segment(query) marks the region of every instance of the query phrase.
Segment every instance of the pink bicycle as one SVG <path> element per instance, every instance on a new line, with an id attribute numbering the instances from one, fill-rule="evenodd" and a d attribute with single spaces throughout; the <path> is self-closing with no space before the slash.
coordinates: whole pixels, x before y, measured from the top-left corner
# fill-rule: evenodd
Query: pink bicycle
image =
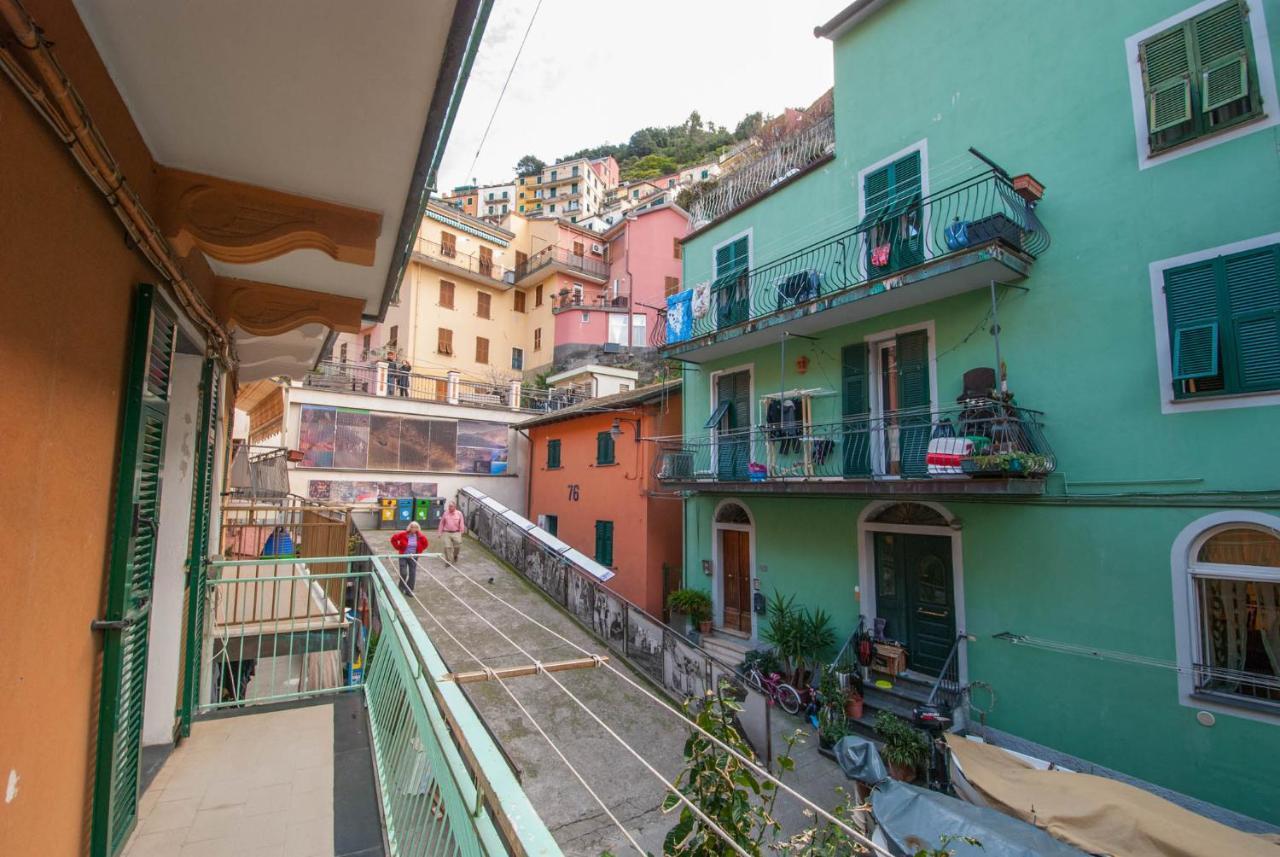
<path id="1" fill-rule="evenodd" d="M 791 684 L 784 681 L 781 674 L 774 672 L 765 675 L 757 667 L 751 667 L 746 671 L 745 678 L 748 683 L 764 694 L 775 704 L 788 714 L 797 715 L 805 705 L 802 696 Z"/>

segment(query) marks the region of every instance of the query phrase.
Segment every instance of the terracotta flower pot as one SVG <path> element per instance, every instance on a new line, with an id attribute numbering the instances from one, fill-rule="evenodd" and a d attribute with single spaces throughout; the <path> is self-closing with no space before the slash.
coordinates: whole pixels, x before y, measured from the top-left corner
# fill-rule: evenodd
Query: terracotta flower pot
<path id="1" fill-rule="evenodd" d="M 844 705 L 845 716 L 850 719 L 861 719 L 864 711 L 864 700 L 862 696 L 847 696 Z"/>
<path id="2" fill-rule="evenodd" d="M 709 634 L 712 630 L 712 620 L 704 620 L 699 622 L 699 631 L 703 634 Z"/>
<path id="3" fill-rule="evenodd" d="M 888 763 L 887 767 L 892 778 L 902 782 L 911 783 L 916 779 L 917 773 L 915 766 L 909 765 L 900 765 L 892 763 Z"/>

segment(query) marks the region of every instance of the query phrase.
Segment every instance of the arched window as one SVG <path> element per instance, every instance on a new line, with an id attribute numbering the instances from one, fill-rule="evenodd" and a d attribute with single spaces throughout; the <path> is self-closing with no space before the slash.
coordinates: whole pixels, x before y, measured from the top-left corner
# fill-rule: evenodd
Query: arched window
<path id="1" fill-rule="evenodd" d="M 905 525 L 934 526 L 944 527 L 948 526 L 948 521 L 940 512 L 928 506 L 917 503 L 895 503 L 881 510 L 868 519 L 871 522 Z"/>
<path id="2" fill-rule="evenodd" d="M 1199 692 L 1247 698 L 1280 706 L 1280 534 L 1268 528 L 1249 524 L 1228 524 L 1211 531 L 1196 544 L 1188 566 L 1194 598 L 1196 646 L 1194 650 L 1195 689 Z"/>
<path id="3" fill-rule="evenodd" d="M 751 524 L 749 515 L 744 507 L 736 503 L 725 503 L 717 512 L 715 519 L 717 523 L 724 523 L 750 525 Z"/>

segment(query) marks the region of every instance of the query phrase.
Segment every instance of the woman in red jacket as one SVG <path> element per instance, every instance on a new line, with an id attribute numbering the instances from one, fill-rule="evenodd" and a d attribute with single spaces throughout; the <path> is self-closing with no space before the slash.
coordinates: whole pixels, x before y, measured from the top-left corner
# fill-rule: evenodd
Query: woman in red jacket
<path id="1" fill-rule="evenodd" d="M 428 542 L 417 521 L 411 521 L 405 530 L 394 534 L 391 538 L 391 543 L 401 556 L 399 560 L 400 586 L 401 593 L 411 595 L 416 583 L 417 555 L 422 553 L 428 546 Z"/>

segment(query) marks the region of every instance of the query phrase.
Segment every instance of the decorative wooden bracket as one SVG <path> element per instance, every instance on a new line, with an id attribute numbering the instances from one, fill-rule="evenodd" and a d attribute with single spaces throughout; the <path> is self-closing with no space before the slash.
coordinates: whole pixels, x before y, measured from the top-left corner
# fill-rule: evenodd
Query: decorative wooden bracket
<path id="1" fill-rule="evenodd" d="M 248 280 L 216 277 L 213 301 L 215 314 L 225 324 L 235 326 L 257 336 L 274 336 L 310 323 L 320 323 L 340 332 L 357 333 L 361 328 L 364 299 L 334 295 Z"/>
<path id="2" fill-rule="evenodd" d="M 165 235 L 184 258 L 195 247 L 212 258 L 229 263 L 248 264 L 271 259 L 295 250 L 318 249 L 336 260 L 364 266 L 373 266 L 382 217 L 374 212 L 167 167 L 159 167 L 159 220 Z"/>

